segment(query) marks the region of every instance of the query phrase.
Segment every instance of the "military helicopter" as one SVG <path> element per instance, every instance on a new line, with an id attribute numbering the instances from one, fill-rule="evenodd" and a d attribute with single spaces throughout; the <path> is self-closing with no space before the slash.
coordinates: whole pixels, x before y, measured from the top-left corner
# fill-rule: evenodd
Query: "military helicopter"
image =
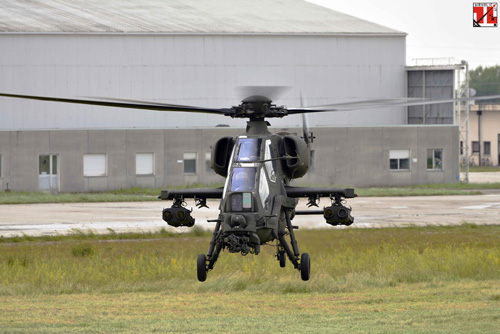
<path id="1" fill-rule="evenodd" d="M 213 170 L 226 179 L 224 187 L 180 190 L 162 190 L 159 199 L 173 201 L 172 207 L 163 209 L 162 218 L 169 225 L 175 227 L 192 227 L 195 221 L 186 205 L 185 199 L 194 199 L 198 208 L 207 207 L 207 199 L 221 199 L 218 218 L 208 221 L 216 224 L 207 254 L 200 254 L 197 259 L 197 277 L 200 282 L 206 281 L 208 271 L 212 270 L 222 250 L 227 249 L 230 253 L 259 254 L 262 245 L 276 241 L 276 256 L 280 266 L 285 267 L 287 258 L 300 273 L 303 281 L 310 280 L 310 257 L 308 253 L 300 253 L 294 231 L 298 227 L 291 224 L 296 215 L 322 215 L 327 223 L 334 226 L 354 224 L 354 218 L 351 214 L 351 208 L 346 206 L 346 199 L 357 197 L 353 188 L 294 187 L 289 184 L 292 180 L 302 177 L 307 173 L 310 163 L 310 145 L 314 137 L 304 120 L 303 137 L 287 133 L 271 134 L 267 118 L 281 118 L 289 115 L 395 106 L 419 105 L 499 98 L 495 96 L 433 100 L 418 98 L 385 99 L 353 102 L 311 107 L 290 108 L 275 105 L 269 97 L 261 95 L 251 95 L 242 100 L 239 105 L 228 108 L 209 108 L 112 98 L 76 99 L 0 93 L 4 97 L 138 109 L 218 114 L 231 117 L 248 119 L 245 135 L 221 138 L 213 145 L 211 160 Z M 308 198 L 307 206 L 319 209 L 297 210 L 298 198 Z M 321 197 L 329 197 L 331 204 L 321 210 L 318 204 Z"/>

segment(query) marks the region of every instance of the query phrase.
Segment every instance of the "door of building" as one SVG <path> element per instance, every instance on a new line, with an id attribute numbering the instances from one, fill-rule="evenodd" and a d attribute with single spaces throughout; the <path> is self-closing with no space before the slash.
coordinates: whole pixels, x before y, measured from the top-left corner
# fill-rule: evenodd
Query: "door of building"
<path id="1" fill-rule="evenodd" d="M 39 155 L 39 190 L 44 191 L 52 192 L 56 192 L 59 190 L 58 169 L 59 171 L 58 160 L 59 160 L 57 155 Z"/>

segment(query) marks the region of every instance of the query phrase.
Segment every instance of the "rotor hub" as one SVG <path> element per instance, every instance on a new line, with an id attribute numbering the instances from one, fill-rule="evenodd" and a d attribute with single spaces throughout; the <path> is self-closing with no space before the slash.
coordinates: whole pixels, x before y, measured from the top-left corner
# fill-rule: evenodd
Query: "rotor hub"
<path id="1" fill-rule="evenodd" d="M 261 119 L 271 117 L 285 117 L 288 113 L 286 106 L 277 106 L 274 104 L 272 104 L 272 100 L 267 97 L 258 95 L 253 95 L 255 96 L 250 96 L 242 100 L 242 103 L 238 106 L 231 107 L 233 112 L 230 116 L 234 118 L 240 118 Z"/>

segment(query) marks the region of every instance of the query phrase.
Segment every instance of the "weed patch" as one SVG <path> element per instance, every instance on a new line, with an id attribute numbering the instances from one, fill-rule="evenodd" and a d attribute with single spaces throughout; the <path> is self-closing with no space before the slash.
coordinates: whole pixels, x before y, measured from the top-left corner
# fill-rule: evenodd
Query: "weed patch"
<path id="1" fill-rule="evenodd" d="M 74 246 L 71 251 L 74 257 L 85 257 L 92 256 L 94 253 L 94 248 L 89 244 L 82 244 L 80 245 Z"/>

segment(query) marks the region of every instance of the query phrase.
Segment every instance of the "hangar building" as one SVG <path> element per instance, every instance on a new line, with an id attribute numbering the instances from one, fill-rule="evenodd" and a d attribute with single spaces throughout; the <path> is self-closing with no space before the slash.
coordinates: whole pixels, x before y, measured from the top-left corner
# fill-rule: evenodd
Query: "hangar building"
<path id="1" fill-rule="evenodd" d="M 299 0 L 211 0 L 85 1 L 81 0 L 15 1 L 0 0 L 0 92 L 65 97 L 101 96 L 211 107 L 229 107 L 238 103 L 249 91 L 248 86 L 277 86 L 290 88 L 272 97 L 277 104 L 290 106 L 319 105 L 348 101 L 406 96 L 405 51 L 405 33 L 401 32 Z M 0 103 L 0 187 L 13 190 L 94 191 L 134 186 L 158 187 L 198 182 L 215 183 L 223 181 L 205 166 L 212 145 L 220 135 L 243 133 L 244 121 L 210 115 L 196 115 L 63 104 L 1 98 Z M 425 127 L 408 125 L 407 110 L 400 107 L 311 115 L 309 122 L 317 138 L 314 145 L 314 168 L 302 182 L 353 185 L 391 185 L 453 181 L 457 173 L 458 129 L 453 126 Z M 278 132 L 284 129 L 299 133 L 300 117 L 288 117 L 270 122 Z M 428 168 L 429 154 L 440 161 L 440 169 Z"/>

